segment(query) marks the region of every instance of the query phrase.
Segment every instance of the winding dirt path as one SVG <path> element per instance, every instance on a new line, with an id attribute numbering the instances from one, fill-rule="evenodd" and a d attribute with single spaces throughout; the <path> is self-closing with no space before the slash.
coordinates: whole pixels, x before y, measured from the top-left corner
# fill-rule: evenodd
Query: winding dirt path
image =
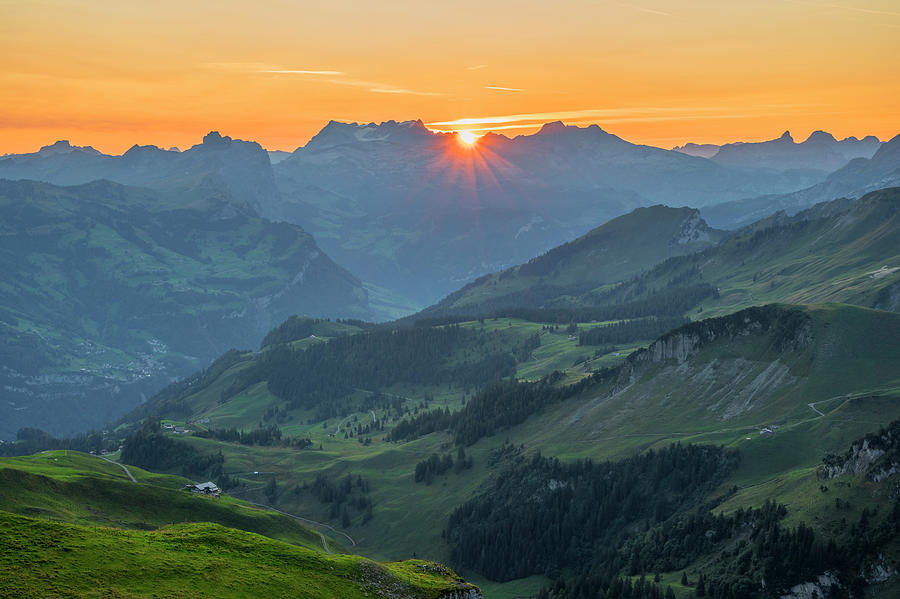
<path id="1" fill-rule="evenodd" d="M 356 541 L 347 533 L 337 529 L 330 525 L 283 511 L 268 505 L 255 502 L 246 499 L 242 499 L 252 505 L 273 511 L 289 517 L 299 521 L 322 527 L 328 529 L 334 533 L 346 537 L 352 546 L 356 546 Z M 319 535 L 322 541 L 323 547 L 328 553 L 333 553 L 328 546 L 324 536 L 320 531 L 316 531 Z M 229 493 L 233 497 L 239 498 L 235 493 Z"/>
<path id="2" fill-rule="evenodd" d="M 119 466 L 125 473 L 132 482 L 136 483 L 138 482 L 131 473 L 126 466 L 122 464 L 101 456 L 97 455 L 94 457 L 96 457 L 112 464 Z"/>

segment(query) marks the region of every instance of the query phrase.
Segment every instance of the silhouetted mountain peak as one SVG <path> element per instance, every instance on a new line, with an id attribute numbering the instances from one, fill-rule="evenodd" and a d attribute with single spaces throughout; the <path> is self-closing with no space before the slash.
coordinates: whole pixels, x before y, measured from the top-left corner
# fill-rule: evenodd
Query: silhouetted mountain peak
<path id="1" fill-rule="evenodd" d="M 545 123 L 537 133 L 539 135 L 552 134 L 562 132 L 566 130 L 566 127 L 562 121 L 555 121 L 551 122 Z"/>
<path id="2" fill-rule="evenodd" d="M 821 130 L 817 130 L 812 133 L 807 139 L 804 143 L 837 143 L 836 138 L 831 134 L 827 132 Z"/>
<path id="3" fill-rule="evenodd" d="M 68 140 L 59 140 L 50 145 L 41 147 L 38 153 L 40 156 L 46 156 L 62 154 L 79 151 L 96 155 L 100 155 L 101 153 L 92 147 L 88 146 L 81 147 L 71 145 Z"/>
<path id="4" fill-rule="evenodd" d="M 786 131 L 780 136 L 779 141 L 789 141 L 790 143 L 794 143 L 794 140 L 790 132 L 791 131 Z"/>
<path id="5" fill-rule="evenodd" d="M 203 138 L 202 142 L 203 146 L 213 147 L 225 145 L 229 144 L 232 140 L 230 137 L 221 135 L 218 131 L 211 131 Z"/>
<path id="6" fill-rule="evenodd" d="M 161 151 L 161 149 L 154 145 L 143 145 L 135 144 L 127 150 L 123 156 L 127 156 L 140 154 L 157 151 Z"/>
<path id="7" fill-rule="evenodd" d="M 400 121 L 390 120 L 379 123 L 371 122 L 366 124 L 348 123 L 332 120 L 302 148 L 311 149 L 321 149 L 350 143 L 384 141 L 401 142 L 414 142 L 432 138 L 436 134 L 429 130 L 421 119 Z"/>

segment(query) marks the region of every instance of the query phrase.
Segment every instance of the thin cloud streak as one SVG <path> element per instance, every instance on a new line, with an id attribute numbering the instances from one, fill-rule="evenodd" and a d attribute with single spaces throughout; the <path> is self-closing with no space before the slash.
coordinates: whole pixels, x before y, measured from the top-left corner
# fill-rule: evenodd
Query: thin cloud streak
<path id="1" fill-rule="evenodd" d="M 698 106 L 696 107 L 647 107 L 596 109 L 516 114 L 473 118 L 466 118 L 428 123 L 429 126 L 501 125 L 510 123 L 543 122 L 554 120 L 578 120 L 591 119 L 598 120 L 647 118 L 672 119 L 678 116 L 690 116 L 700 118 L 711 118 L 725 112 L 725 119 L 735 107 Z M 766 108 L 783 110 L 789 108 L 801 108 L 807 105 L 783 104 L 781 105 L 759 105 L 748 108 L 757 109 Z M 764 115 L 769 113 L 757 112 L 748 114 Z M 706 115 L 697 113 L 711 113 Z"/>
<path id="2" fill-rule="evenodd" d="M 394 94 L 403 94 L 425 96 L 438 96 L 443 94 L 436 92 L 428 92 L 404 89 L 405 88 L 370 88 L 368 91 L 375 93 Z"/>
<path id="3" fill-rule="evenodd" d="M 488 67 L 488 65 L 486 64 L 481 64 L 477 65 L 466 67 L 466 70 L 470 70 L 471 71 L 483 69 Z"/>
<path id="4" fill-rule="evenodd" d="M 503 91 L 516 92 L 520 92 L 524 91 L 523 89 L 498 86 L 485 86 L 484 89 Z"/>
<path id="5" fill-rule="evenodd" d="M 400 94 L 424 96 L 439 96 L 444 94 L 437 92 L 412 90 L 387 83 L 349 78 L 345 78 L 346 73 L 342 71 L 328 70 L 289 69 L 275 68 L 258 68 L 251 71 L 258 73 L 310 76 L 314 77 L 313 81 L 337 85 L 366 88 L 372 93 L 391 94 Z M 333 77 L 328 79 L 319 79 L 320 76 Z"/>
<path id="6" fill-rule="evenodd" d="M 874 9 L 869 9 L 865 8 L 834 4 L 829 4 L 828 7 L 837 8 L 845 10 L 875 15 L 900 17 L 900 12 L 886 11 Z"/>
<path id="7" fill-rule="evenodd" d="M 661 16 L 671 17 L 674 16 L 670 13 L 654 9 L 636 5 L 630 4 L 622 4 L 621 6 L 634 9 L 644 13 L 656 15 Z"/>
<path id="8" fill-rule="evenodd" d="M 783 112 L 767 112 L 747 113 L 675 115 L 640 116 L 603 118 L 598 120 L 582 119 L 567 120 L 568 125 L 589 125 L 594 124 L 601 125 L 622 123 L 681 121 L 717 120 L 728 119 L 743 119 L 764 117 L 791 116 L 796 113 Z M 530 129 L 542 126 L 547 121 L 538 121 L 536 122 L 524 122 L 517 124 L 475 127 L 461 127 L 457 129 L 431 129 L 434 131 L 451 133 L 457 131 L 484 132 L 505 130 Z M 840 114 L 836 111 L 824 111 L 805 114 L 824 115 Z M 440 123 L 426 123 L 429 128 Z"/>
<path id="9" fill-rule="evenodd" d="M 265 73 L 286 74 L 319 75 L 334 76 L 344 75 L 345 73 L 341 71 L 319 70 L 306 70 L 284 69 L 262 69 L 255 72 Z"/>

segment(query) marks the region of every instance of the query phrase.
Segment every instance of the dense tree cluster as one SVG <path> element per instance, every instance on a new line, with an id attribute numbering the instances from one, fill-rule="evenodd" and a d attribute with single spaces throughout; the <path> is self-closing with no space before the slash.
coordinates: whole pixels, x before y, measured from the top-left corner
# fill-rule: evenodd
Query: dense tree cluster
<path id="1" fill-rule="evenodd" d="M 205 438 L 211 438 L 223 441 L 246 445 L 269 446 L 278 446 L 306 448 L 312 445 L 312 440 L 305 438 L 283 437 L 280 429 L 275 424 L 246 431 L 234 428 L 226 429 L 210 429 L 206 431 L 198 431 L 193 435 Z"/>
<path id="2" fill-rule="evenodd" d="M 414 478 L 415 482 L 423 482 L 427 485 L 431 484 L 435 477 L 439 476 L 451 470 L 451 469 L 458 473 L 465 469 L 471 468 L 473 464 L 472 458 L 465 455 L 465 451 L 463 447 L 459 447 L 457 451 L 457 459 L 454 463 L 453 457 L 449 454 L 439 455 L 435 452 L 427 459 L 417 463 L 414 473 Z"/>
<path id="3" fill-rule="evenodd" d="M 294 315 L 286 320 L 280 325 L 268 333 L 263 339 L 260 345 L 261 350 L 271 345 L 290 342 L 307 338 L 313 334 L 315 325 L 318 325 L 322 320 Z"/>
<path id="4" fill-rule="evenodd" d="M 682 585 L 694 587 L 693 596 L 717 599 L 749 599 L 781 597 L 797 584 L 814 580 L 823 572 L 832 572 L 838 583 L 823 591 L 825 597 L 862 597 L 867 582 L 859 573 L 900 534 L 900 498 L 894 498 L 892 510 L 878 521 L 876 510 L 864 509 L 857 523 L 850 525 L 843 519 L 831 537 L 819 538 L 812 528 L 801 522 L 794 528 L 782 524 L 787 508 L 768 500 L 759 508 L 739 509 L 727 515 L 711 511 L 737 489 L 709 502 L 706 498 L 738 461 L 736 452 L 706 446 L 678 445 L 613 463 L 594 464 L 587 460 L 564 464 L 554 459 L 521 456 L 511 444 L 503 446 L 508 465 L 488 489 L 453 512 L 444 534 L 455 562 L 496 580 L 506 580 L 540 573 L 556 580 L 538 595 L 543 599 L 666 597 L 669 592 L 643 578 L 647 573 L 685 570 L 689 565 L 704 564 L 696 578 L 682 574 Z M 880 432 L 880 438 L 889 437 L 893 424 Z M 715 554 L 716 560 L 700 559 Z"/>
<path id="5" fill-rule="evenodd" d="M 535 382 L 503 381 L 489 385 L 474 395 L 459 412 L 451 413 L 445 408 L 438 408 L 401 421 L 389 434 L 388 439 L 392 441 L 411 440 L 436 431 L 449 430 L 453 433 L 456 445 L 472 445 L 484 436 L 490 436 L 503 429 L 517 425 L 546 406 L 574 396 L 601 378 L 603 374 L 590 376 L 573 385 L 563 386 L 556 385 L 561 375 L 557 372 Z"/>
<path id="6" fill-rule="evenodd" d="M 656 288 L 647 287 L 640 279 L 627 285 L 622 285 L 600 292 L 579 288 L 567 288 L 535 286 L 513 295 L 492 298 L 475 305 L 468 305 L 461 308 L 449 308 L 435 307 L 424 313 L 415 321 L 419 326 L 434 325 L 475 320 L 481 318 L 512 317 L 539 323 L 567 324 L 571 322 L 582 322 L 630 319 L 654 316 L 680 316 L 705 299 L 719 295 L 716 288 L 704 282 L 697 282 L 690 285 Z M 577 296 L 577 300 L 564 299 Z"/>
<path id="7" fill-rule="evenodd" d="M 121 455 L 122 462 L 150 470 L 165 471 L 178 471 L 186 475 L 200 475 L 208 473 L 214 477 L 221 476 L 224 459 L 221 451 L 215 454 L 204 455 L 188 444 L 160 431 L 159 422 L 148 418 L 140 428 L 125 439 Z"/>
<path id="8" fill-rule="evenodd" d="M 271 391 L 294 406 L 311 407 L 345 397 L 359 388 L 377 389 L 399 382 L 426 384 L 452 382 L 456 384 L 480 384 L 514 374 L 515 360 L 507 351 L 491 349 L 489 334 L 455 326 L 438 328 L 416 328 L 373 331 L 334 339 L 329 342 L 304 349 L 295 349 L 285 346 L 275 346 L 260 355 L 244 380 L 244 385 L 266 379 Z"/>
<path id="9" fill-rule="evenodd" d="M 373 516 L 373 503 L 368 496 L 370 489 L 370 482 L 359 474 L 355 476 L 349 473 L 339 480 L 332 480 L 326 474 L 319 472 L 311 486 L 305 483 L 301 486 L 295 487 L 294 493 L 310 492 L 319 502 L 329 505 L 329 518 L 341 517 L 342 526 L 346 527 L 351 524 L 350 508 L 362 515 L 361 523 L 366 524 Z"/>
<path id="10" fill-rule="evenodd" d="M 579 334 L 579 344 L 584 345 L 603 345 L 627 343 L 639 340 L 653 340 L 671 330 L 683 325 L 689 321 L 682 316 L 667 316 L 665 317 L 651 317 L 622 321 L 607 325 L 598 326 L 586 329 Z"/>
<path id="11" fill-rule="evenodd" d="M 12 442 L 0 442 L 0 456 L 11 456 L 30 455 L 43 450 L 54 450 L 63 449 L 99 453 L 104 450 L 113 451 L 118 448 L 119 441 L 109 437 L 99 432 L 94 432 L 61 439 L 57 439 L 45 431 L 32 427 L 24 427 L 18 430 L 16 440 Z"/>
<path id="12" fill-rule="evenodd" d="M 610 577 L 588 574 L 564 578 L 559 578 L 551 585 L 542 589 L 537 595 L 537 599 L 675 599 L 675 593 L 669 585 L 665 590 L 658 584 L 648 580 L 643 576 L 634 581 L 626 577 Z"/>
<path id="13" fill-rule="evenodd" d="M 519 456 L 497 476 L 490 489 L 465 503 L 452 513 L 444 535 L 451 547 L 451 558 L 460 566 L 471 568 L 492 579 L 501 581 L 541 574 L 554 577 L 564 570 L 579 566 L 584 571 L 603 563 L 613 575 L 625 565 L 618 550 L 632 530 L 666 521 L 678 510 L 701 504 L 704 496 L 737 464 L 737 453 L 712 446 L 676 445 L 616 462 L 598 464 L 585 460 L 564 464 L 553 458 Z"/>
<path id="14" fill-rule="evenodd" d="M 265 336 L 260 345 L 260 350 L 272 345 L 305 339 L 314 334 L 319 324 L 331 322 L 327 319 L 319 319 L 301 316 L 293 315 Z M 354 326 L 363 329 L 370 329 L 376 325 L 355 319 L 342 320 L 338 318 L 338 323 Z"/>

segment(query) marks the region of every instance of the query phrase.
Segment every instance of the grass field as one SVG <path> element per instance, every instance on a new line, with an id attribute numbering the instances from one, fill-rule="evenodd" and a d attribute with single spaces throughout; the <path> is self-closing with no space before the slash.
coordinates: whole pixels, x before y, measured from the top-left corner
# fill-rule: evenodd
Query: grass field
<path id="1" fill-rule="evenodd" d="M 0 511 L 0 566 L 5 574 L 0 579 L 0 595 L 7 597 L 185 597 L 285 597 L 354 599 L 387 592 L 409 598 L 436 599 L 451 590 L 464 591 L 473 588 L 442 566 L 421 561 L 379 564 L 351 555 L 328 555 L 254 534 L 209 523 L 172 525 L 156 531 L 136 531 L 99 527 L 88 527 L 24 517 Z"/>

